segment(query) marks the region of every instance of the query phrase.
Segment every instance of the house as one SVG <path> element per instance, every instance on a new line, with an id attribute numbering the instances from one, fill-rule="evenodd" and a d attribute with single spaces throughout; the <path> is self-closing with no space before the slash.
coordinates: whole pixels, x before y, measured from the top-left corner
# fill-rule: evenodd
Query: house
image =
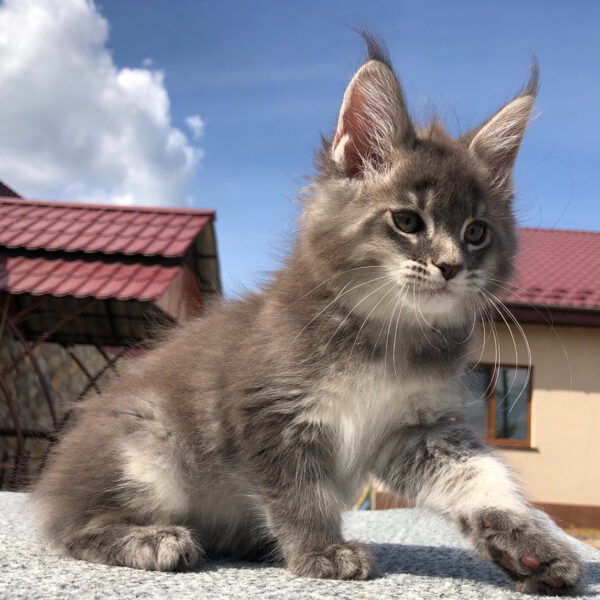
<path id="1" fill-rule="evenodd" d="M 19 488 L 39 467 L 49 444 L 69 416 L 68 403 L 92 391 L 99 392 L 106 379 L 116 373 L 120 359 L 136 350 L 157 326 L 182 321 L 201 312 L 204 302 L 221 290 L 214 228 L 215 212 L 204 210 L 51 202 L 25 199 L 1 183 L 0 212 L 0 487 Z"/>
<path id="2" fill-rule="evenodd" d="M 514 469 L 529 499 L 544 509 L 562 525 L 600 527 L 600 336 L 600 233 L 575 231 L 524 228 L 519 231 L 520 246 L 513 283 L 498 294 L 506 306 L 493 312 L 493 329 L 489 320 L 484 321 L 478 333 L 479 343 L 473 357 L 473 366 L 465 378 L 464 404 L 469 421 Z M 403 504 L 376 488 L 372 502 L 375 509 Z"/>

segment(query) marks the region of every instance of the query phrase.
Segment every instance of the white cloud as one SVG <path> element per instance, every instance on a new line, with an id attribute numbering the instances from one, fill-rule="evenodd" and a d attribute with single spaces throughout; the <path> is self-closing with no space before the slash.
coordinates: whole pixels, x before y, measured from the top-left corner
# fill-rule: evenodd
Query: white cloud
<path id="1" fill-rule="evenodd" d="M 117 69 L 106 47 L 108 25 L 91 0 L 5 0 L 0 7 L 0 178 L 22 194 L 31 197 L 146 204 L 185 204 L 192 179 L 202 152 L 191 143 L 185 134 L 171 124 L 169 100 L 162 71 L 136 68 Z M 195 138 L 197 131 L 190 125 Z"/>
<path id="2" fill-rule="evenodd" d="M 152 66 L 154 62 L 152 58 L 148 57 L 143 59 L 142 64 L 145 67 L 150 67 Z"/>
<path id="3" fill-rule="evenodd" d="M 193 115 L 186 118 L 186 123 L 192 132 L 195 139 L 197 139 L 203 135 L 205 127 L 205 123 L 203 119 L 198 115 Z"/>

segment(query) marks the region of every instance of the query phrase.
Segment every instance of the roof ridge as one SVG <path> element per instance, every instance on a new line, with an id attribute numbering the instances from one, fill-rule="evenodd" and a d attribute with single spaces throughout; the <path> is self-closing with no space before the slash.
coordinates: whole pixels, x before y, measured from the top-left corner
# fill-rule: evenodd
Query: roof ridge
<path id="1" fill-rule="evenodd" d="M 0 204 L 30 205 L 37 206 L 47 206 L 55 208 L 84 209 L 88 210 L 149 213 L 174 214 L 186 214 L 200 216 L 209 216 L 214 220 L 216 215 L 215 211 L 210 209 L 196 209 L 177 207 L 157 207 L 138 205 L 122 205 L 89 203 L 31 199 L 10 197 L 0 197 Z"/>

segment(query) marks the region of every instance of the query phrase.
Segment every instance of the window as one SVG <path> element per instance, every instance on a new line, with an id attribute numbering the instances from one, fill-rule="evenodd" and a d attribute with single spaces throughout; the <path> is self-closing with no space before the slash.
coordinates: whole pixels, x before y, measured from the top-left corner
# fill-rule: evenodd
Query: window
<path id="1" fill-rule="evenodd" d="M 502 445 L 513 446 L 530 446 L 531 388 L 531 371 L 528 367 L 500 366 L 494 368 L 490 366 L 480 366 L 465 374 L 464 378 L 466 394 L 464 403 L 467 422 L 491 442 Z"/>

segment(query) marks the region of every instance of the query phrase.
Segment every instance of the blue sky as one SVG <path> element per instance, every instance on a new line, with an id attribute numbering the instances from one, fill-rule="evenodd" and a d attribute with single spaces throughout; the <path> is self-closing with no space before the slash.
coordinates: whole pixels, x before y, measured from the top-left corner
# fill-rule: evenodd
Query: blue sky
<path id="1" fill-rule="evenodd" d="M 422 118 L 437 110 L 455 133 L 481 121 L 516 92 L 527 76 L 530 51 L 536 54 L 541 65 L 542 83 L 535 119 L 526 137 L 516 169 L 517 211 L 522 225 L 600 230 L 600 209 L 596 181 L 599 163 L 600 120 L 598 106 L 600 83 L 599 2 L 514 1 L 492 2 L 473 1 L 291 2 L 104 0 L 96 5 L 110 27 L 106 44 L 118 69 L 143 67 L 163 71 L 172 124 L 193 138 L 185 119 L 197 113 L 205 121 L 204 133 L 197 143 L 204 153 L 189 179 L 189 196 L 194 206 L 216 209 L 222 273 L 227 293 L 233 294 L 243 286 L 254 287 L 265 273 L 276 267 L 299 208 L 294 200 L 305 174 L 310 174 L 320 132 L 329 133 L 334 125 L 344 88 L 365 54 L 362 41 L 348 26 L 368 26 L 383 35 L 402 80 L 412 114 Z M 10 177 L 0 174 L 10 184 Z"/>

